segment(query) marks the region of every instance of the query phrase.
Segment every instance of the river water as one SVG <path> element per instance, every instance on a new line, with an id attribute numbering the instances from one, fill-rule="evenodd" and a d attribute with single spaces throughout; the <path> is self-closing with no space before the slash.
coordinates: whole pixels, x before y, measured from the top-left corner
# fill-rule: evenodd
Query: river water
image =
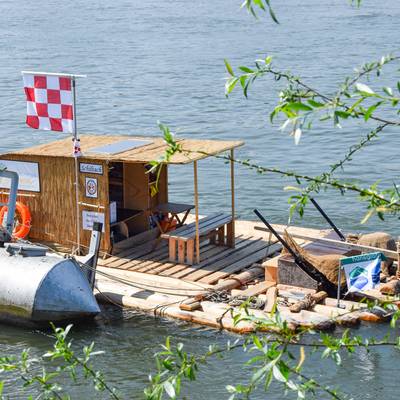
<path id="1" fill-rule="evenodd" d="M 81 133 L 158 135 L 157 120 L 166 123 L 181 136 L 192 138 L 241 139 L 247 143 L 236 155 L 266 165 L 313 174 L 324 171 L 373 126 L 346 121 L 340 131 L 329 123 L 317 124 L 312 131 L 304 133 L 299 145 L 295 146 L 292 138 L 269 123 L 268 117 L 284 84 L 267 78 L 257 81 L 246 101 L 238 90 L 227 99 L 224 95 L 224 57 L 234 66 L 249 65 L 256 59 L 273 54 L 276 66 L 304 77 L 308 83 L 327 93 L 333 93 L 345 76 L 352 74 L 354 67 L 398 49 L 400 3 L 392 0 L 366 1 L 361 9 L 351 8 L 346 0 L 307 1 L 287 0 L 275 6 L 281 25 L 274 25 L 266 15 L 256 20 L 239 8 L 240 1 L 229 0 L 188 2 L 183 0 L 161 1 L 120 0 L 108 1 L 78 0 L 62 1 L 2 0 L 0 4 L 0 151 L 4 152 L 63 137 L 58 134 L 28 129 L 24 124 L 25 105 L 20 71 L 26 69 L 70 72 L 88 75 L 78 82 L 78 122 Z M 94 340 L 98 348 L 106 350 L 106 355 L 98 357 L 98 367 L 103 369 L 109 381 L 121 389 L 128 398 L 140 398 L 149 373 L 154 370 L 153 349 L 169 335 L 187 344 L 191 350 L 202 351 L 212 342 L 223 344 L 233 336 L 206 329 L 107 308 L 103 316 L 93 325 L 75 328 L 72 335 L 77 346 Z M 397 380 L 400 376 L 397 355 L 390 350 L 369 353 L 359 352 L 341 368 L 326 363 L 323 370 L 316 358 L 308 371 L 326 383 L 338 386 L 358 399 L 395 398 Z M 283 187 L 294 182 L 271 175 L 259 176 L 253 171 L 237 168 L 237 209 L 241 218 L 253 219 L 252 208 L 259 207 L 272 222 L 286 223 L 288 215 L 288 194 Z M 388 129 L 380 138 L 353 159 L 339 175 L 369 185 L 380 179 L 381 184 L 391 184 L 398 176 L 398 131 Z M 389 216 L 384 223 L 374 218 L 365 225 L 359 224 L 366 210 L 354 196 L 329 191 L 318 196 L 321 203 L 341 228 L 348 231 L 365 231 L 383 229 L 397 235 L 397 218 Z M 211 363 L 200 376 L 201 381 L 190 388 L 189 397 L 193 399 L 220 399 L 228 397 L 224 385 L 243 381 L 242 354 L 238 353 L 221 362 Z M 201 206 L 205 213 L 229 207 L 228 168 L 221 162 L 210 160 L 200 163 Z M 0 327 L 0 354 L 16 354 L 27 346 L 37 355 L 49 346 L 51 339 L 44 332 Z M 189 201 L 192 195 L 191 168 L 177 167 L 171 170 L 171 199 Z M 324 222 L 311 208 L 298 224 L 320 227 Z M 74 399 L 96 398 L 86 385 L 71 386 Z M 359 333 L 366 335 L 382 335 L 387 327 L 363 326 Z M 394 68 L 388 67 L 377 88 L 391 82 L 389 76 L 400 77 Z M 24 398 L 10 382 L 6 390 L 16 398 Z M 275 387 L 270 399 L 282 399 L 284 394 Z M 254 398 L 266 398 L 261 392 Z"/>

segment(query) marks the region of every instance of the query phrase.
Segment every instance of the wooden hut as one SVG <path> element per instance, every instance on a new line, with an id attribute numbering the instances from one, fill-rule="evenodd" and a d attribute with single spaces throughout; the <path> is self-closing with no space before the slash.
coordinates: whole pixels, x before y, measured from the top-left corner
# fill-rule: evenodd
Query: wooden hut
<path id="1" fill-rule="evenodd" d="M 20 174 L 19 200 L 28 206 L 32 215 L 32 225 L 29 240 L 58 243 L 71 248 L 76 247 L 79 243 L 84 249 L 89 243 L 91 227 L 94 221 L 102 221 L 104 232 L 101 247 L 103 251 L 110 252 L 114 244 L 151 229 L 153 225 L 151 219 L 151 211 L 159 205 L 168 203 L 168 175 L 167 164 L 162 169 L 158 184 L 157 194 L 150 194 L 156 178 L 155 174 L 149 172 L 149 163 L 164 157 L 167 146 L 162 138 L 150 137 L 81 135 L 82 156 L 76 159 L 72 155 L 71 137 L 58 141 L 0 155 L 0 164 L 11 170 L 15 170 Z M 182 139 L 178 141 L 186 152 L 174 154 L 169 163 L 174 164 L 194 163 L 195 203 L 197 207 L 197 161 L 229 150 L 233 156 L 233 149 L 244 144 L 238 141 L 194 140 Z M 7 196 L 7 183 L 0 181 L 0 194 L 4 201 Z M 234 221 L 234 210 L 233 165 L 231 161 L 232 173 L 232 218 Z M 78 175 L 78 189 L 76 192 L 75 181 Z M 196 216 L 200 212 L 196 206 Z"/>

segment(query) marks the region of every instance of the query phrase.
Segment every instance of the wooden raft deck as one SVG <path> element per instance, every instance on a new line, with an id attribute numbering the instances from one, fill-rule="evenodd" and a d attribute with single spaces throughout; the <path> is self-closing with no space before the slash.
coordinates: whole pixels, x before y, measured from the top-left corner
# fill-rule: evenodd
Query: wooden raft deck
<path id="1" fill-rule="evenodd" d="M 128 243 L 127 248 L 116 251 L 114 255 L 99 262 L 96 284 L 96 295 L 99 301 L 134 309 L 153 314 L 240 333 L 252 332 L 261 328 L 252 322 L 244 320 L 237 324 L 229 311 L 238 314 L 248 313 L 255 317 L 271 321 L 275 318 L 271 311 L 276 304 L 280 317 L 287 322 L 290 329 L 309 327 L 313 329 L 332 329 L 337 325 L 354 326 L 362 320 L 377 322 L 387 321 L 391 316 L 383 309 L 366 310 L 366 304 L 344 300 L 340 300 L 345 309 L 336 307 L 336 299 L 327 297 L 320 303 L 299 312 L 292 312 L 289 307 L 307 294 L 315 293 L 314 289 L 306 289 L 280 284 L 276 281 L 277 253 L 282 247 L 267 233 L 254 230 L 254 226 L 261 224 L 248 221 L 239 221 L 236 226 L 236 248 L 220 247 L 205 241 L 201 244 L 202 263 L 192 266 L 169 262 L 167 243 L 148 238 L 138 243 Z M 256 298 L 264 303 L 263 309 L 243 310 L 239 307 L 229 305 L 226 300 L 206 296 L 217 294 L 224 290 L 231 299 L 240 296 Z M 305 235 L 309 234 L 314 237 L 326 237 L 332 231 L 290 227 L 289 231 L 293 234 Z M 302 246 L 314 247 L 317 253 L 323 252 L 323 246 L 307 240 L 295 240 Z M 243 282 L 244 276 L 254 270 L 258 272 Z M 278 230 L 286 227 L 274 225 Z M 268 324 L 262 329 L 271 330 Z M 338 249 L 332 248 L 328 252 L 334 252 Z M 386 300 L 381 296 L 376 299 Z"/>
<path id="2" fill-rule="evenodd" d="M 275 241 L 265 240 L 265 235 L 259 234 L 252 235 L 240 234 L 236 236 L 236 244 L 235 248 L 211 244 L 207 241 L 201 242 L 201 262 L 195 266 L 169 262 L 167 241 L 154 239 L 146 243 L 138 245 L 131 249 L 123 250 L 113 256 L 99 262 L 100 266 L 175 278 L 187 281 L 198 282 L 211 285 L 229 276 L 234 275 L 280 250 L 281 246 Z"/>

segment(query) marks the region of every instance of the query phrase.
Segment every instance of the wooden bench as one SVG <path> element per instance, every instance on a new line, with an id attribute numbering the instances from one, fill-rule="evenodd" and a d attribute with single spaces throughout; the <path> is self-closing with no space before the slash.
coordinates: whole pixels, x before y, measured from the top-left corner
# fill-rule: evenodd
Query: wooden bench
<path id="1" fill-rule="evenodd" d="M 172 263 L 177 261 L 182 264 L 188 264 L 192 265 L 194 261 L 195 248 L 196 226 L 195 221 L 172 231 L 161 235 L 161 237 L 169 240 L 169 258 Z M 221 213 L 199 219 L 199 235 L 201 239 L 209 238 L 210 242 L 222 246 L 227 245 L 234 248 L 234 234 L 232 216 Z"/>

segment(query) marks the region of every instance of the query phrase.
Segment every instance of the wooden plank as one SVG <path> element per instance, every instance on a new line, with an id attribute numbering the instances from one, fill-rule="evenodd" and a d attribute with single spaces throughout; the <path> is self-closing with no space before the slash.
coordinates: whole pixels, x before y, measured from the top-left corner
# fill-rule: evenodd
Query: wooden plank
<path id="1" fill-rule="evenodd" d="M 158 274 L 164 271 L 174 267 L 177 265 L 182 265 L 184 269 L 188 266 L 185 264 L 177 264 L 177 261 L 173 262 L 169 261 L 169 259 L 168 259 L 164 262 L 159 262 L 147 265 L 143 270 L 140 270 L 140 272 L 146 272 L 152 274 Z M 203 242 L 202 244 L 201 242 L 201 248 L 203 248 L 208 251 L 210 245 L 206 244 L 208 243 Z"/>
<path id="2" fill-rule="evenodd" d="M 194 161 L 193 165 L 194 167 L 194 186 L 195 208 L 195 231 L 196 253 L 196 263 L 199 264 L 200 262 L 200 237 L 199 216 L 199 211 L 198 190 L 198 180 L 197 161 Z M 181 260 L 180 261 L 182 264 Z"/>
<path id="3" fill-rule="evenodd" d="M 277 290 L 276 286 L 271 286 L 273 287 L 268 288 L 266 296 L 266 301 L 264 311 L 268 313 L 272 312 L 274 306 L 276 302 L 278 290 Z"/>
<path id="4" fill-rule="evenodd" d="M 316 293 L 316 289 L 312 289 L 300 287 L 290 285 L 278 284 L 277 287 L 279 291 L 283 291 L 296 293 L 309 294 L 314 294 Z"/>
<path id="5" fill-rule="evenodd" d="M 233 253 L 235 251 L 232 249 L 219 246 L 209 245 L 213 247 L 206 252 L 203 251 L 203 255 L 204 259 L 201 263 L 192 266 L 182 265 L 179 264 L 168 270 L 168 275 L 173 276 L 177 278 L 181 278 L 214 262 Z M 237 239 L 238 246 L 252 237 L 248 237 L 238 236 Z"/>
<path id="6" fill-rule="evenodd" d="M 176 239 L 170 238 L 169 241 L 169 260 L 174 261 L 176 260 Z"/>
<path id="7" fill-rule="evenodd" d="M 225 244 L 225 226 L 220 226 L 218 229 L 218 243 L 220 246 Z"/>
<path id="8" fill-rule="evenodd" d="M 181 280 L 169 277 L 164 277 L 156 275 L 151 275 L 142 273 L 104 267 L 99 267 L 100 272 L 97 276 L 99 283 L 108 282 L 110 281 L 122 291 L 129 291 L 133 289 L 130 285 L 126 285 L 115 281 L 102 274 L 104 273 L 109 275 L 112 277 L 120 278 L 129 281 L 134 286 L 137 282 L 139 289 L 144 290 L 142 286 L 145 286 L 145 290 L 162 289 L 166 292 L 177 292 L 177 295 L 181 295 L 180 291 L 185 291 L 185 295 L 193 296 L 199 294 L 204 293 L 204 290 L 210 287 L 209 285 L 205 285 L 198 283 L 185 282 Z"/>
<path id="9" fill-rule="evenodd" d="M 122 258 L 118 258 L 114 262 L 107 263 L 107 266 L 114 268 L 118 268 L 130 263 L 132 267 L 138 260 L 142 261 L 151 259 L 152 256 L 156 256 L 165 252 L 166 250 L 167 244 L 163 242 L 157 250 L 151 249 L 150 243 L 147 248 L 142 249 L 142 251 L 135 252 L 128 256 Z"/>
<path id="10" fill-rule="evenodd" d="M 196 279 L 203 283 L 212 284 L 219 280 L 224 278 L 233 273 L 237 272 L 246 267 L 260 260 L 266 256 L 266 248 L 265 242 L 260 244 L 256 244 L 248 248 L 243 250 L 244 257 L 237 261 L 224 268 L 217 271 L 208 276 L 206 276 L 201 279 Z M 268 248 L 269 253 L 274 252 L 281 247 L 281 243 L 276 243 Z M 264 244 L 264 246 L 261 245 Z"/>
<path id="11" fill-rule="evenodd" d="M 230 247 L 235 247 L 235 236 L 234 231 L 235 233 L 235 227 L 234 225 L 235 223 L 233 219 L 231 222 L 227 224 L 227 245 Z"/>
<path id="12" fill-rule="evenodd" d="M 230 152 L 230 167 L 231 189 L 231 212 L 232 220 L 230 224 L 228 225 L 227 230 L 227 239 L 228 246 L 233 247 L 234 247 L 235 229 L 235 187 L 234 164 L 235 164 L 234 157 L 234 149 L 232 148 Z"/>
<path id="13" fill-rule="evenodd" d="M 205 252 L 203 250 L 203 255 L 204 259 L 198 264 L 191 265 L 181 264 L 174 264 L 174 266 L 166 271 L 163 268 L 162 275 L 173 276 L 177 278 L 181 278 L 184 276 L 189 274 L 194 271 L 202 268 L 208 265 L 212 262 L 220 259 L 224 257 L 228 254 L 228 248 L 211 245 L 208 246 L 213 246 Z"/>
<path id="14" fill-rule="evenodd" d="M 173 231 L 162 234 L 161 237 L 166 238 L 172 237 L 176 236 L 177 238 L 184 234 L 188 232 L 194 232 L 195 230 L 195 221 L 178 228 Z M 224 217 L 225 215 L 222 213 L 217 213 L 209 216 L 203 217 L 199 220 L 199 227 L 204 226 L 214 221 Z"/>
<path id="15" fill-rule="evenodd" d="M 200 220 L 199 226 L 200 236 L 203 236 L 220 227 L 230 222 L 231 220 L 231 216 L 222 214 L 217 216 L 217 218 L 209 220 L 202 224 L 201 225 L 202 220 Z M 196 233 L 195 225 L 192 225 L 189 229 L 182 233 L 177 233 L 176 230 L 170 232 L 162 235 L 163 238 L 171 237 L 188 240 L 195 237 L 195 231 Z"/>
<path id="16" fill-rule="evenodd" d="M 181 263 L 185 263 L 185 242 L 180 240 L 178 240 L 178 262 Z"/>
<path id="17" fill-rule="evenodd" d="M 154 247 L 155 241 L 153 240 L 148 242 L 124 251 L 117 254 L 116 255 L 105 260 L 107 265 L 112 267 L 117 266 L 123 263 L 122 260 L 131 260 L 145 255 L 150 253 L 154 251 Z M 158 246 L 162 247 L 166 247 L 168 242 L 164 241 Z"/>
<path id="18" fill-rule="evenodd" d="M 187 243 L 187 263 L 191 265 L 194 263 L 194 240 L 189 240 Z"/>
<path id="19" fill-rule="evenodd" d="M 174 262 L 169 261 L 169 258 L 166 258 L 166 260 L 162 262 L 158 261 L 159 262 L 156 261 L 138 269 L 139 272 L 144 272 L 153 274 L 157 274 L 161 272 L 170 268 L 172 268 L 177 265 L 182 265 L 187 268 L 187 264 L 177 264 L 176 261 Z M 201 246 L 201 248 L 205 251 L 206 251 L 212 247 L 208 244 L 203 242 Z"/>
<path id="20" fill-rule="evenodd" d="M 169 257 L 168 253 L 164 251 L 156 256 L 157 255 L 151 255 L 147 258 L 145 259 L 141 259 L 133 260 L 130 262 L 120 267 L 120 268 L 125 269 L 132 271 L 141 271 L 141 270 L 146 268 L 150 265 L 156 262 L 162 263 L 167 262 L 169 261 Z"/>
<path id="21" fill-rule="evenodd" d="M 276 286 L 276 282 L 264 281 L 258 283 L 254 285 L 249 286 L 247 289 L 243 290 L 239 290 L 235 291 L 235 297 L 236 295 L 245 296 L 256 296 L 260 294 L 266 293 L 269 288 Z"/>
<path id="22" fill-rule="evenodd" d="M 122 252 L 127 251 L 132 251 L 133 248 L 137 248 L 138 246 L 149 242 L 158 238 L 160 233 L 158 228 L 154 228 L 152 229 L 133 236 L 127 239 L 118 242 L 113 244 L 112 255 L 119 255 L 123 256 Z"/>
<path id="23" fill-rule="evenodd" d="M 209 221 L 209 223 L 205 226 L 200 227 L 200 236 L 204 236 L 215 230 L 220 228 L 227 224 L 231 221 L 231 216 L 227 215 L 224 216 L 224 217 L 214 221 Z M 180 239 L 189 240 L 194 237 L 195 237 L 195 231 L 182 235 L 178 235 Z"/>
<path id="24" fill-rule="evenodd" d="M 199 264 L 191 266 L 186 266 L 184 271 L 181 272 L 182 268 L 179 269 L 173 276 L 177 278 L 183 278 L 193 280 L 197 277 L 199 273 L 209 266 L 218 263 L 218 265 L 224 264 L 222 260 L 227 260 L 228 263 L 236 258 L 231 256 L 237 253 L 235 250 L 240 250 L 247 247 L 253 243 L 250 239 L 246 238 L 246 239 L 241 240 L 236 249 L 219 247 L 220 246 L 216 246 L 212 256 L 205 259 Z M 206 272 L 206 274 L 211 272 Z"/>

